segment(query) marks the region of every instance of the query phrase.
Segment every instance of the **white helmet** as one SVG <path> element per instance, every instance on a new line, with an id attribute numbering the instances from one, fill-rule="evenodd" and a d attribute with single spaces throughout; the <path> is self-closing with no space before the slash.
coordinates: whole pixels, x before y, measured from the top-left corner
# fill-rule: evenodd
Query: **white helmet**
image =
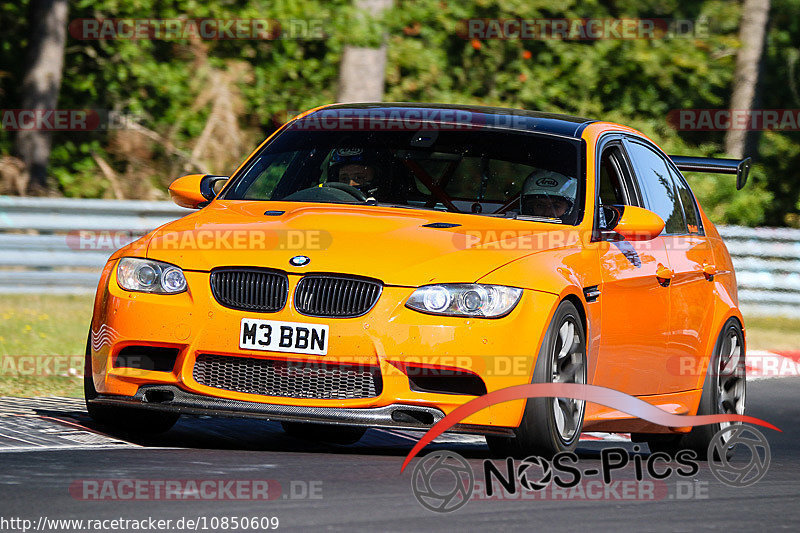
<path id="1" fill-rule="evenodd" d="M 523 185 L 522 195 L 537 195 L 560 196 L 566 199 L 573 204 L 577 194 L 577 180 L 553 171 L 541 169 L 537 169 L 530 174 Z"/>
<path id="2" fill-rule="evenodd" d="M 552 201 L 562 200 L 569 204 L 566 213 L 559 215 L 547 215 L 562 218 L 572 210 L 577 196 L 577 179 L 552 171 L 543 169 L 537 169 L 528 176 L 524 183 L 521 198 L 521 214 L 540 214 L 532 206 L 532 201 L 541 198 Z"/>

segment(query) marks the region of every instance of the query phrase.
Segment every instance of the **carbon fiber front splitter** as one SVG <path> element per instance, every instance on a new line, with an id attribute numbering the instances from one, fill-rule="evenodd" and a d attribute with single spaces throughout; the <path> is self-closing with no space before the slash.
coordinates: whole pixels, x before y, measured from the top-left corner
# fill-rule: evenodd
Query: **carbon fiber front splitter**
<path id="1" fill-rule="evenodd" d="M 194 394 L 170 385 L 145 385 L 140 387 L 135 396 L 101 395 L 89 402 L 97 405 L 120 406 L 190 415 L 204 415 L 243 418 L 256 418 L 283 421 L 304 422 L 336 425 L 419 430 L 427 430 L 445 416 L 438 408 L 398 404 L 369 408 L 348 408 L 293 406 L 241 401 Z M 450 431 L 454 432 L 514 437 L 510 428 L 457 424 Z"/>

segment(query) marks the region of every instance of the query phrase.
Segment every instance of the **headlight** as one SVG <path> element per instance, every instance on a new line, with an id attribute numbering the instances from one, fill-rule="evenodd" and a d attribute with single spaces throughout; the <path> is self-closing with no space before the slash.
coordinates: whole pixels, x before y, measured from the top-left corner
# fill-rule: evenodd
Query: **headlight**
<path id="1" fill-rule="evenodd" d="M 139 258 L 121 258 L 117 267 L 117 279 L 119 286 L 123 289 L 130 291 L 145 292 L 163 294 L 173 294 L 185 291 L 187 287 L 186 280 L 182 271 L 179 267 L 167 263 Z"/>
<path id="2" fill-rule="evenodd" d="M 426 313 L 455 316 L 496 318 L 507 314 L 516 306 L 524 290 L 518 288 L 495 285 L 473 284 L 440 284 L 420 287 L 413 292 L 406 303 L 407 308 Z"/>

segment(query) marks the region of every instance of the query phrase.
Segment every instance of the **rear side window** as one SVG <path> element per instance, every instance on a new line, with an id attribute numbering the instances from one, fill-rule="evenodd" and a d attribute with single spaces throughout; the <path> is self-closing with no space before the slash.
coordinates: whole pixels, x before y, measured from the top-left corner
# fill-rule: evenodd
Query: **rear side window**
<path id="1" fill-rule="evenodd" d="M 665 222 L 664 234 L 687 234 L 687 229 L 681 205 L 675 185 L 667 163 L 660 154 L 642 143 L 631 140 L 627 144 L 629 154 L 634 164 L 641 188 L 645 194 L 646 207 L 660 216 Z"/>
<path id="2" fill-rule="evenodd" d="M 698 234 L 702 232 L 702 226 L 697 206 L 692 193 L 684 179 L 674 168 L 670 167 L 676 188 L 682 205 L 684 216 L 689 234 Z"/>

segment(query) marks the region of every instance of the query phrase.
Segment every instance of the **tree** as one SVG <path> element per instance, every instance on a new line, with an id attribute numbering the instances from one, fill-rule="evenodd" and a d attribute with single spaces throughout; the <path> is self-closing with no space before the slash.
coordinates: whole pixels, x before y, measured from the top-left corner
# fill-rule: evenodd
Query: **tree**
<path id="1" fill-rule="evenodd" d="M 338 102 L 380 102 L 383 98 L 387 53 L 386 43 L 382 42 L 378 48 L 348 45 L 344 48 L 341 62 L 338 98 Z M 392 7 L 392 0 L 356 0 L 356 8 L 363 16 L 377 18 L 385 11 Z"/>
<path id="2" fill-rule="evenodd" d="M 68 5 L 67 0 L 32 0 L 29 7 L 29 43 L 27 53 L 27 62 L 29 66 L 23 78 L 22 89 L 22 108 L 29 110 L 51 110 L 56 108 L 61 83 L 67 27 Z M 47 170 L 51 147 L 51 132 L 32 129 L 19 131 L 16 144 L 17 151 L 26 165 L 26 171 L 29 175 L 28 194 L 44 194 L 47 190 Z"/>
<path id="3" fill-rule="evenodd" d="M 751 109 L 756 99 L 756 93 L 770 7 L 770 0 L 744 0 L 739 36 L 741 45 L 737 55 L 733 90 L 730 108 L 737 111 Z M 736 158 L 742 158 L 745 154 L 750 155 L 754 150 L 753 146 L 754 138 L 753 133 L 747 130 L 731 128 L 726 132 L 725 141 L 725 151 Z"/>

